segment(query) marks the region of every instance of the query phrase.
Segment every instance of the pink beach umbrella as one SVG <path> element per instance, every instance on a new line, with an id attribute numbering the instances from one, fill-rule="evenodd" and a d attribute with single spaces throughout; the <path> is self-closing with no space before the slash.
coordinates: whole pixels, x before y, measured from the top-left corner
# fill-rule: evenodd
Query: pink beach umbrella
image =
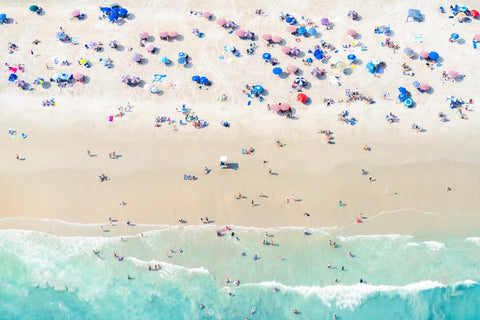
<path id="1" fill-rule="evenodd" d="M 282 38 L 279 36 L 272 36 L 272 41 L 276 43 L 278 43 L 282 41 Z"/>
<path id="2" fill-rule="evenodd" d="M 290 110 L 290 105 L 285 103 L 282 103 L 280 106 L 280 110 L 282 111 L 286 111 Z"/>
<path id="3" fill-rule="evenodd" d="M 174 31 L 170 31 L 169 33 L 168 31 L 168 36 L 171 38 L 176 38 L 178 36 L 178 32 Z"/>
<path id="4" fill-rule="evenodd" d="M 143 40 L 145 40 L 149 37 L 149 33 L 145 32 L 141 32 L 139 35 L 139 38 Z"/>
<path id="5" fill-rule="evenodd" d="M 246 32 L 242 29 L 239 29 L 235 31 L 235 34 L 239 37 L 241 38 L 244 37 L 245 33 Z"/>
<path id="6" fill-rule="evenodd" d="M 225 22 L 224 26 L 228 28 L 232 28 L 236 27 L 236 25 L 234 21 L 230 20 L 229 20 Z"/>
<path id="7" fill-rule="evenodd" d="M 293 47 L 291 50 L 291 54 L 292 54 L 296 56 L 300 53 L 300 51 L 297 47 Z"/>
<path id="8" fill-rule="evenodd" d="M 267 41 L 272 39 L 272 35 L 270 34 L 263 34 L 262 37 L 262 39 Z"/>
<path id="9" fill-rule="evenodd" d="M 287 27 L 287 31 L 291 33 L 295 33 L 297 31 L 297 27 L 293 25 L 288 25 Z"/>
<path id="10" fill-rule="evenodd" d="M 203 17 L 208 19 L 210 18 L 212 14 L 208 11 L 206 11 L 202 13 L 202 15 Z"/>
<path id="11" fill-rule="evenodd" d="M 419 87 L 420 90 L 425 91 L 429 90 L 430 86 L 426 83 L 421 83 Z"/>
<path id="12" fill-rule="evenodd" d="M 161 31 L 159 34 L 160 38 L 164 39 L 168 37 L 168 32 L 166 31 Z"/>
<path id="13" fill-rule="evenodd" d="M 150 45 L 147 46 L 146 49 L 147 52 L 153 52 L 154 50 L 154 46 L 150 44 Z"/>
<path id="14" fill-rule="evenodd" d="M 353 37 L 358 33 L 353 29 L 348 29 L 346 33 L 351 36 Z"/>
<path id="15" fill-rule="evenodd" d="M 226 21 L 226 19 L 224 18 L 218 18 L 220 19 L 216 19 L 218 20 L 216 21 L 218 25 L 222 26 L 225 25 Z"/>
<path id="16" fill-rule="evenodd" d="M 321 75 L 321 70 L 317 67 L 315 67 L 311 72 L 312 75 L 316 77 L 320 75 Z"/>
<path id="17" fill-rule="evenodd" d="M 287 71 L 291 73 L 295 73 L 298 69 L 298 67 L 293 65 L 288 65 L 287 70 Z"/>
<path id="18" fill-rule="evenodd" d="M 245 38 L 253 40 L 254 34 L 254 33 L 250 31 L 246 31 L 244 36 Z"/>
<path id="19" fill-rule="evenodd" d="M 96 42 L 90 41 L 88 45 L 89 48 L 93 48 L 97 47 L 97 43 Z"/>
<path id="20" fill-rule="evenodd" d="M 270 107 L 270 110 L 277 112 L 281 110 L 281 105 L 277 104 L 273 105 Z"/>
<path id="21" fill-rule="evenodd" d="M 425 59 L 428 58 L 429 54 L 428 52 L 424 51 L 420 51 L 419 54 L 419 56 Z"/>
<path id="22" fill-rule="evenodd" d="M 288 54 L 291 52 L 291 47 L 289 46 L 283 46 L 281 50 L 282 50 L 283 53 Z"/>
<path id="23" fill-rule="evenodd" d="M 473 41 L 478 42 L 480 42 L 480 34 L 475 34 L 473 38 Z"/>
<path id="24" fill-rule="evenodd" d="M 459 75 L 459 73 L 457 71 L 453 70 L 452 70 L 448 72 L 448 75 L 452 78 L 454 79 L 458 77 Z"/>
<path id="25" fill-rule="evenodd" d="M 73 74 L 73 78 L 76 80 L 80 80 L 83 79 L 84 75 L 82 74 L 83 73 L 77 72 Z"/>
<path id="26" fill-rule="evenodd" d="M 72 11 L 71 14 L 73 17 L 78 17 L 80 14 L 80 10 L 78 9 L 76 9 Z"/>
<path id="27" fill-rule="evenodd" d="M 138 53 L 134 53 L 132 57 L 132 60 L 136 62 L 140 62 L 142 59 L 142 55 Z"/>

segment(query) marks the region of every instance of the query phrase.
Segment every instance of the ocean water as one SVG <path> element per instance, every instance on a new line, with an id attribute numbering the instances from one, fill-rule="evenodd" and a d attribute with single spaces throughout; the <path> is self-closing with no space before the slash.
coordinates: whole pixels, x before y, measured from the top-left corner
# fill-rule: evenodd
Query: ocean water
<path id="1" fill-rule="evenodd" d="M 59 236 L 36 231 L 0 230 L 0 319 L 246 319 L 333 319 L 334 315 L 341 319 L 480 319 L 477 309 L 480 302 L 480 238 L 453 238 L 438 240 L 406 235 L 334 236 L 325 229 L 310 229 L 307 236 L 301 228 L 264 229 L 233 227 L 217 237 L 215 226 L 197 227 L 160 226 L 155 230 L 136 235 L 95 237 Z M 148 271 L 149 266 L 160 266 L 157 270 Z M 329 244 L 329 240 L 337 244 L 336 248 Z M 264 240 L 274 244 L 264 245 Z M 114 257 L 114 253 L 124 260 Z"/>

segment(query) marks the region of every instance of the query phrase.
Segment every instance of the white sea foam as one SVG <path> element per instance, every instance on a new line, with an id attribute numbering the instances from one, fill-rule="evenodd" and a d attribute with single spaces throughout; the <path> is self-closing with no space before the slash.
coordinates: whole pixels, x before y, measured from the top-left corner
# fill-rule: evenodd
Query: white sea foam
<path id="1" fill-rule="evenodd" d="M 267 282 L 244 284 L 240 287 L 257 286 L 273 289 L 275 287 L 280 291 L 288 291 L 297 293 L 305 296 L 314 295 L 321 299 L 326 306 L 331 307 L 334 303 L 336 308 L 353 310 L 361 305 L 361 304 L 367 297 L 381 292 L 394 293 L 401 295 L 414 295 L 421 291 L 442 287 L 447 287 L 440 282 L 432 281 L 424 281 L 410 284 L 403 286 L 383 285 L 357 284 L 349 286 L 343 285 L 328 286 L 324 287 L 316 286 L 288 286 L 272 281 Z"/>
<path id="2" fill-rule="evenodd" d="M 480 237 L 470 237 L 465 240 L 473 243 L 479 246 L 480 246 Z"/>
<path id="3" fill-rule="evenodd" d="M 134 265 L 143 267 L 148 268 L 149 265 L 153 267 L 155 265 L 160 265 L 160 271 L 166 275 L 170 276 L 174 276 L 180 272 L 184 272 L 190 274 L 201 274 L 206 275 L 210 274 L 208 270 L 202 266 L 194 268 L 190 268 L 161 261 L 154 260 L 146 261 L 133 257 L 127 257 L 126 260 L 131 261 Z"/>
<path id="4" fill-rule="evenodd" d="M 423 242 L 427 247 L 428 248 L 433 251 L 438 251 L 446 246 L 442 243 L 441 242 L 433 241 L 425 241 Z"/>
<path id="5" fill-rule="evenodd" d="M 479 283 L 473 280 L 465 280 L 463 281 L 457 282 L 454 286 L 456 287 L 460 286 L 464 286 L 468 287 L 473 286 Z"/>
<path id="6" fill-rule="evenodd" d="M 415 238 L 411 235 L 389 234 L 385 234 L 387 235 L 364 235 L 346 236 L 342 236 L 336 237 L 340 240 L 344 242 L 359 241 L 381 240 L 383 241 L 388 240 L 395 241 L 405 239 L 410 239 Z"/>
<path id="7" fill-rule="evenodd" d="M 415 242 L 410 242 L 405 246 L 410 247 L 418 247 L 421 245 Z"/>

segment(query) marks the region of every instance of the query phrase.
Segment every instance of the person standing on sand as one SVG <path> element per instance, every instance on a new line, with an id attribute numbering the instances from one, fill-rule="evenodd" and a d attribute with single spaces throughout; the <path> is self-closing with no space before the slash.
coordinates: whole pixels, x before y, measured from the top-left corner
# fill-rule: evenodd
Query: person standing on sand
<path id="1" fill-rule="evenodd" d="M 20 160 L 20 158 L 18 154 L 16 154 L 16 159 L 19 160 Z"/>
<path id="2" fill-rule="evenodd" d="M 254 200 L 251 201 L 251 206 L 254 207 L 255 203 L 254 205 Z"/>

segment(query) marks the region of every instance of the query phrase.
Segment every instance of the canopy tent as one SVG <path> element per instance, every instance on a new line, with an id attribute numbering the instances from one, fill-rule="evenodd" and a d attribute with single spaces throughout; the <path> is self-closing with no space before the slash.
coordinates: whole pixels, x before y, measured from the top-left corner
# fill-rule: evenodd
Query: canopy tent
<path id="1" fill-rule="evenodd" d="M 406 21 L 407 23 L 410 17 L 411 18 L 415 21 L 421 22 L 422 20 L 423 22 L 423 17 L 420 11 L 421 10 L 415 9 L 409 9 L 408 14 Z"/>

